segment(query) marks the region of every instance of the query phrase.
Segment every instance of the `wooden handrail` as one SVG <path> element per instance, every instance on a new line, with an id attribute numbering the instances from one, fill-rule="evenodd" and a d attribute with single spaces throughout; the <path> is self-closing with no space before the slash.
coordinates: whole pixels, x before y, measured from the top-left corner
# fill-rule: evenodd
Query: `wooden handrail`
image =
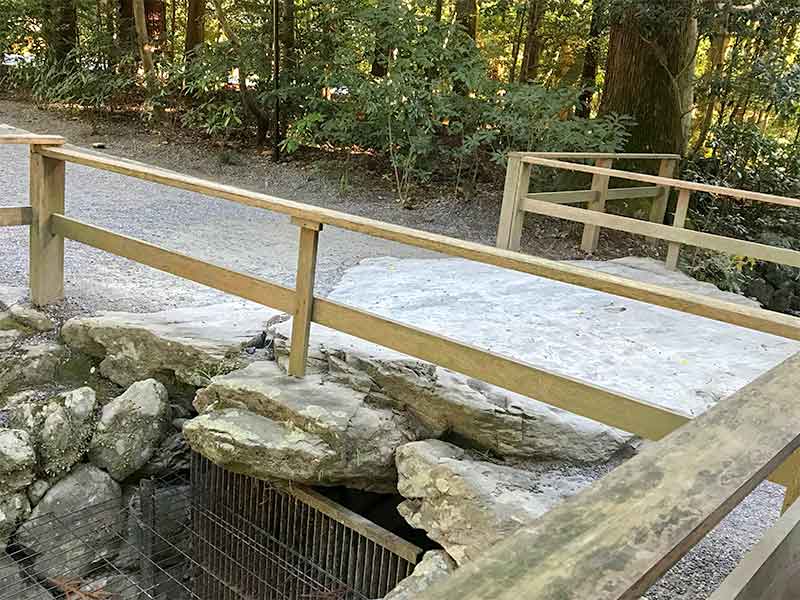
<path id="1" fill-rule="evenodd" d="M 34 134 L 26 131 L 11 127 L 5 124 L 0 124 L 0 145 L 4 144 L 43 145 L 63 145 L 65 141 L 64 137 L 52 135 L 44 135 Z"/>
<path id="2" fill-rule="evenodd" d="M 317 222 L 417 247 L 612 294 L 800 341 L 800 319 L 785 315 L 663 287 L 630 280 L 550 260 L 491 247 L 480 244 L 291 201 L 206 180 L 131 161 L 91 153 L 69 145 L 60 148 L 42 147 L 38 153 L 48 157 L 113 172 L 250 206 L 274 211 L 311 222 Z"/>
<path id="3" fill-rule="evenodd" d="M 0 207 L 0 227 L 30 225 L 32 221 L 32 210 L 30 206 L 22 206 L 20 207 Z"/>
<path id="4" fill-rule="evenodd" d="M 465 565 L 449 578 L 419 595 L 418 600 L 629 600 L 638 598 L 800 445 L 800 405 L 797 401 L 797 391 L 800 387 L 800 353 L 781 364 L 670 435 L 645 449 L 572 499 L 567 500 L 530 525 L 488 551 L 484 556 Z"/>
<path id="5" fill-rule="evenodd" d="M 520 157 L 536 157 L 558 159 L 566 158 L 579 160 L 584 159 L 617 159 L 624 160 L 628 159 L 633 160 L 680 160 L 681 156 L 677 154 L 659 154 L 637 153 L 618 153 L 586 152 L 510 152 L 507 156 Z"/>
<path id="6" fill-rule="evenodd" d="M 648 183 L 680 189 L 703 192 L 719 196 L 750 200 L 787 206 L 800 207 L 800 200 L 786 197 L 712 185 L 669 178 L 614 169 L 550 159 L 527 155 L 521 157 L 522 162 L 529 164 L 600 175 L 621 179 Z"/>

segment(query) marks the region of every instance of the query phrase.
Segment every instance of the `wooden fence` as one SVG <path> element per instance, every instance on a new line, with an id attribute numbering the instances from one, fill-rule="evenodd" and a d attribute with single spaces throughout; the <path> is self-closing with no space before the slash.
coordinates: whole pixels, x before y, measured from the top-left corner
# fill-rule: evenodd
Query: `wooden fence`
<path id="1" fill-rule="evenodd" d="M 731 399 L 691 424 L 684 415 L 605 388 L 313 295 L 319 236 L 326 225 L 584 287 L 800 341 L 800 319 L 600 273 L 531 256 L 277 198 L 127 160 L 102 155 L 64 144 L 61 138 L 0 128 L 0 142 L 30 145 L 30 206 L 0 208 L 0 226 L 30 226 L 30 281 L 32 302 L 42 306 L 63 297 L 64 239 L 70 239 L 293 315 L 289 373 L 302 378 L 307 363 L 310 324 L 314 322 L 441 366 L 651 440 L 684 439 L 686 430 L 701 435 L 703 424 L 719 413 L 740 419 L 739 409 Z M 69 217 L 64 214 L 65 163 L 77 164 L 285 214 L 298 227 L 299 247 L 295 289 L 200 260 Z M 787 487 L 785 506 L 791 505 L 800 492 L 800 453 L 791 454 L 797 446 L 784 440 L 790 430 L 800 434 L 800 420 L 795 418 L 796 406 L 772 395 L 772 389 L 758 392 L 776 404 L 764 408 L 765 423 L 747 422 L 738 443 L 715 455 L 713 443 L 704 447 L 709 463 L 693 461 L 682 466 L 683 473 L 696 477 L 718 476 L 728 459 L 750 467 L 763 458 L 756 474 L 737 487 L 726 471 L 729 483 L 715 497 L 730 493 L 725 502 L 736 502 L 748 485 L 766 477 Z M 764 448 L 752 448 L 745 436 L 763 425 L 766 433 L 775 420 L 784 429 Z M 795 386 L 796 361 L 780 366 L 776 377 Z M 679 511 L 685 500 L 673 495 L 665 498 L 665 505 Z M 646 513 L 629 512 L 627 527 L 645 518 Z M 523 547 L 514 563 L 521 563 L 537 546 Z M 475 588 L 462 597 L 484 599 L 496 596 L 478 595 Z M 523 531 L 512 539 L 528 539 Z M 637 457 L 635 465 L 651 459 Z M 540 597 L 527 594 L 503 597 Z M 586 169 L 606 168 L 574 165 Z"/>
<path id="2" fill-rule="evenodd" d="M 791 198 L 685 181 L 672 178 L 678 155 L 664 155 L 567 153 L 510 153 L 497 240 L 497 248 L 519 250 L 524 216 L 529 212 L 585 224 L 581 248 L 590 253 L 597 249 L 600 228 L 604 227 L 669 242 L 665 265 L 672 269 L 677 267 L 681 245 L 688 245 L 800 268 L 800 252 L 793 250 L 691 230 L 684 228 L 692 192 L 704 192 L 718 197 L 761 202 L 800 208 L 800 200 Z M 532 165 L 592 174 L 591 190 L 538 193 L 528 193 Z M 607 201 L 632 198 L 652 198 L 649 221 L 605 213 Z M 659 176 L 612 169 L 614 159 L 660 160 Z M 672 189 L 679 191 L 672 227 L 663 224 L 669 196 Z M 653 184 L 648 186 L 609 189 L 610 178 Z M 595 166 L 567 161 L 578 159 L 595 161 Z M 567 206 L 586 202 L 587 208 Z"/>

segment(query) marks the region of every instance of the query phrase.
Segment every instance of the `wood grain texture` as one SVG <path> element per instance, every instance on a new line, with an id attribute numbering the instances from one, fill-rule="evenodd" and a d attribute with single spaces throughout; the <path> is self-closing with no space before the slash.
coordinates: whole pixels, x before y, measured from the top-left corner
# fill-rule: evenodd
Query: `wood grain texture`
<path id="1" fill-rule="evenodd" d="M 654 223 L 663 224 L 665 218 L 671 190 L 670 186 L 659 186 L 661 191 L 655 198 L 651 206 L 649 220 Z M 678 160 L 665 159 L 660 162 L 658 176 L 665 178 L 673 178 L 677 167 Z"/>
<path id="2" fill-rule="evenodd" d="M 56 234 L 160 270 L 258 303 L 263 305 L 290 313 L 294 308 L 294 291 L 290 289 L 258 278 L 221 267 L 133 238 L 125 236 L 60 215 L 53 215 L 51 227 Z"/>
<path id="3" fill-rule="evenodd" d="M 683 189 L 679 191 L 673 223 L 673 228 L 684 229 L 690 203 L 691 191 Z M 669 243 L 665 264 L 670 270 L 677 270 L 678 261 L 680 256 L 681 244 L 676 242 Z M 767 255 L 772 256 L 776 254 L 773 250 L 782 250 L 779 248 L 776 249 L 772 247 L 758 244 L 765 247 L 755 249 L 763 252 Z M 744 251 L 732 253 L 749 256 L 744 244 L 750 244 L 748 241 L 743 244 L 735 245 L 731 247 L 742 247 Z M 800 266 L 800 252 L 794 258 Z M 754 258 L 761 258 L 764 260 L 771 260 L 763 256 L 754 256 Z M 711 243 L 723 243 L 719 239 Z M 754 247 L 749 246 L 751 253 Z M 773 259 L 772 262 L 781 262 Z"/>
<path id="4" fill-rule="evenodd" d="M 610 179 L 607 175 L 595 174 L 592 179 L 591 190 L 597 193 L 597 198 L 588 204 L 587 209 L 593 211 L 604 213 L 607 199 Z M 586 224 L 583 231 L 581 244 L 581 248 L 584 252 L 591 253 L 595 252 L 597 248 L 599 240 L 600 227 L 593 224 Z M 600 167 L 610 169 L 612 165 L 612 159 L 598 159 L 595 164 Z"/>
<path id="5" fill-rule="evenodd" d="M 24 206 L 20 207 L 0 207 L 0 227 L 27 225 L 31 225 L 33 216 L 32 208 L 29 206 Z"/>
<path id="6" fill-rule="evenodd" d="M 800 200 L 791 198 L 749 191 L 675 179 L 614 169 L 610 169 L 577 163 L 573 163 L 534 156 L 523 156 L 520 160 L 532 164 L 566 170 L 593 174 L 604 175 L 615 178 L 648 183 L 682 189 L 704 192 L 714 195 L 731 198 L 752 200 L 787 206 L 800 207 Z"/>
<path id="7" fill-rule="evenodd" d="M 575 497 L 568 500 L 490 550 L 486 555 L 462 567 L 451 578 L 420 595 L 417 600 L 596 600 L 635 600 L 710 530 L 786 458 L 800 446 L 800 405 L 797 401 L 797 391 L 800 387 L 800 355 L 795 355 L 661 441 L 650 446 Z"/>
<path id="8" fill-rule="evenodd" d="M 716 250 L 734 255 L 746 256 L 777 263 L 800 267 L 800 252 L 794 250 L 720 236 L 621 216 L 594 212 L 579 208 L 528 199 L 525 204 L 526 208 L 536 213 L 582 223 L 589 223 L 609 228 L 672 242 L 679 246 L 683 244 Z M 678 204 L 679 212 L 676 216 L 679 223 L 681 214 L 685 216 L 686 204 Z M 677 255 L 674 251 L 670 256 L 673 269 L 677 259 Z M 683 190 L 681 194 L 689 194 L 689 190 Z"/>
<path id="9" fill-rule="evenodd" d="M 669 308 L 793 339 L 800 339 L 800 319 L 785 315 L 639 282 L 541 258 L 388 223 L 286 200 L 217 183 L 126 160 L 95 154 L 68 145 L 61 148 L 48 147 L 40 150 L 40 154 L 100 169 L 232 201 L 245 205 L 269 210 L 425 249 L 543 277 Z"/>
<path id="10" fill-rule="evenodd" d="M 306 363 L 308 355 L 310 329 L 314 296 L 313 296 L 315 280 L 319 235 L 322 225 L 318 223 L 301 223 L 299 229 L 299 238 L 298 259 L 296 275 L 295 304 L 293 315 L 291 339 L 291 344 L 288 373 L 296 377 L 303 377 L 306 372 Z"/>
<path id="11" fill-rule="evenodd" d="M 30 180 L 29 190 L 32 215 L 29 238 L 29 272 L 31 300 L 35 306 L 44 306 L 62 299 L 64 287 L 64 238 L 50 229 L 51 216 L 64 213 L 65 181 L 65 165 L 64 161 L 43 156 L 32 149 L 30 156 L 29 176 Z"/>
<path id="12" fill-rule="evenodd" d="M 524 212 L 521 207 L 521 203 L 528 192 L 530 179 L 531 167 L 517 158 L 509 158 L 506 174 L 503 197 L 496 241 L 496 246 L 503 249 L 518 250 L 520 245 L 522 229 L 524 222 Z"/>

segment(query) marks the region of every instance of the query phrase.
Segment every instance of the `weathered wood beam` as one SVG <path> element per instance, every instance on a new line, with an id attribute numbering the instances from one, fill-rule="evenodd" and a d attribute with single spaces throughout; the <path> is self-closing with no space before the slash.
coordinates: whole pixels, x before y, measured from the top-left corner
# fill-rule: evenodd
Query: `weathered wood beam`
<path id="1" fill-rule="evenodd" d="M 543 600 L 635 600 L 687 552 L 800 445 L 800 403 L 796 402 L 800 381 L 800 354 L 793 356 L 658 443 L 647 448 L 584 491 L 488 551 L 486 555 L 462 567 L 454 575 L 420 595 L 418 600 L 517 600 L 524 598 Z"/>
<path id="2" fill-rule="evenodd" d="M 32 208 L 29 206 L 23 206 L 19 207 L 0 207 L 0 227 L 13 226 L 30 225 L 32 221 Z"/>

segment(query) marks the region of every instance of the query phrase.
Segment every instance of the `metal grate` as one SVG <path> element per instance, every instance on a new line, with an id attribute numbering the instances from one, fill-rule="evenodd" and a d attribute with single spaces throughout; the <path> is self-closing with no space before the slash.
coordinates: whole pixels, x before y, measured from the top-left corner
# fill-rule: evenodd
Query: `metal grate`
<path id="1" fill-rule="evenodd" d="M 197 567 L 193 579 L 193 594 L 203 600 L 238 600 L 242 598 L 264 600 L 370 600 L 383 597 L 412 571 L 421 553 L 421 549 L 308 488 L 294 485 L 283 486 L 227 471 L 195 453 L 192 459 L 194 560 Z"/>

